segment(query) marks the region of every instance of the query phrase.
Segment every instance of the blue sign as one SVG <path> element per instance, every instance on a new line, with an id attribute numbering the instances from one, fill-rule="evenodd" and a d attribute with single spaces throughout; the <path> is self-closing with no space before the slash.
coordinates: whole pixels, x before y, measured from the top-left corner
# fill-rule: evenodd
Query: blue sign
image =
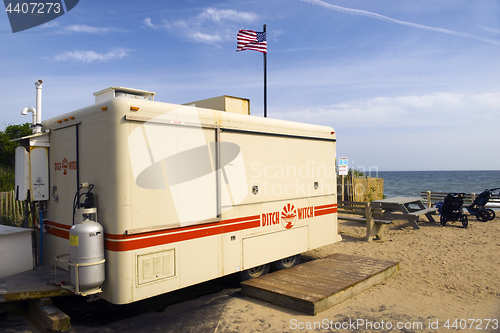
<path id="1" fill-rule="evenodd" d="M 339 160 L 339 168 L 338 166 L 339 171 L 339 175 L 348 175 L 348 158 L 344 157 L 340 157 Z"/>

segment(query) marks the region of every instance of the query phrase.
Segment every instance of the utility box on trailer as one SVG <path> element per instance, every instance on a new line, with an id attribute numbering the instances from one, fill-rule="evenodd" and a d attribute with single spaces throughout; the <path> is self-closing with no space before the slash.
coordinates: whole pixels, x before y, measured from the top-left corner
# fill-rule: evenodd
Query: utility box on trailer
<path id="1" fill-rule="evenodd" d="M 286 267 L 286 260 L 306 251 L 339 241 L 337 217 L 335 154 L 335 131 L 330 127 L 290 122 L 195 107 L 153 101 L 154 92 L 112 86 L 96 94 L 96 104 L 42 122 L 42 134 L 47 137 L 50 199 L 45 202 L 44 225 L 46 229 L 43 242 L 44 263 L 54 263 L 56 257 L 69 252 L 70 246 L 79 246 L 78 239 L 69 235 L 79 208 L 97 207 L 97 222 L 103 226 L 104 253 L 105 281 L 97 296 L 115 304 L 129 303 L 237 272 L 250 272 L 249 277 L 266 272 L 269 263 L 280 263 Z"/>
<path id="2" fill-rule="evenodd" d="M 20 145 L 16 148 L 15 155 L 15 171 L 15 195 L 17 200 L 23 201 L 27 200 L 32 201 L 44 201 L 49 199 L 49 172 L 48 168 L 49 164 L 48 158 L 49 136 L 42 134 L 37 134 L 20 141 Z"/>

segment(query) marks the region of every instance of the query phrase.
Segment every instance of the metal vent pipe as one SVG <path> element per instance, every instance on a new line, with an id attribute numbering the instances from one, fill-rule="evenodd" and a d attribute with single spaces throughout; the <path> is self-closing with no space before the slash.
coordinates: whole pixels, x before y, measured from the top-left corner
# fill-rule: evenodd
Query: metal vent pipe
<path id="1" fill-rule="evenodd" d="M 41 107 L 42 99 L 42 87 L 43 81 L 42 79 L 38 79 L 35 83 L 36 87 L 36 123 L 34 123 L 34 133 L 40 133 L 42 129 L 41 118 L 42 105 Z"/>

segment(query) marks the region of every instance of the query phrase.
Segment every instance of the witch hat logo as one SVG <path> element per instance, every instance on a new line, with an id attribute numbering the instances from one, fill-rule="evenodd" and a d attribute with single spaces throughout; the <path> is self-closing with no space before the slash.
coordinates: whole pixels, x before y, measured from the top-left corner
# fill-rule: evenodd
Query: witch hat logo
<path id="1" fill-rule="evenodd" d="M 297 214 L 295 207 L 292 204 L 288 203 L 288 204 L 284 206 L 282 211 L 281 214 L 281 221 L 283 226 L 287 229 L 288 229 L 292 228 L 296 220 Z"/>
<path id="2" fill-rule="evenodd" d="M 13 33 L 25 30 L 45 23 L 55 19 L 63 15 L 73 9 L 78 4 L 79 0 L 51 0 L 50 2 L 44 1 L 31 2 L 26 0 L 22 1 L 16 1 L 4 0 L 6 10 L 11 26 Z"/>

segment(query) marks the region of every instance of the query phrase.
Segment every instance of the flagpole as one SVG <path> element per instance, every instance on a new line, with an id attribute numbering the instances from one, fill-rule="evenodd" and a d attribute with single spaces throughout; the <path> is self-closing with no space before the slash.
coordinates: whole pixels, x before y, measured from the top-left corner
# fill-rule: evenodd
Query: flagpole
<path id="1" fill-rule="evenodd" d="M 263 53 L 264 65 L 264 117 L 267 117 L 267 50 L 266 48 L 266 53 Z M 263 27 L 263 32 L 266 33 L 266 24 L 264 24 Z M 267 35 L 266 37 L 266 42 L 267 40 Z"/>

